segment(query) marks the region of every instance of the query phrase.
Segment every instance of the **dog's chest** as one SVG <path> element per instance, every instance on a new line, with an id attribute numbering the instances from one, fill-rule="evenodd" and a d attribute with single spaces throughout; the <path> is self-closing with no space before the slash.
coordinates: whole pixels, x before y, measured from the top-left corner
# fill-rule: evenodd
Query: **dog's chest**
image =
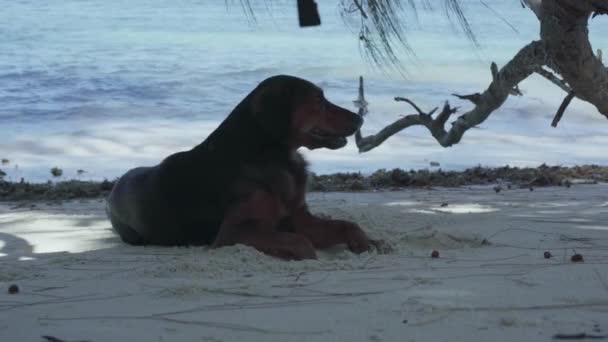
<path id="1" fill-rule="evenodd" d="M 237 196 L 242 197 L 259 190 L 268 193 L 278 201 L 286 214 L 298 208 L 304 204 L 307 176 L 306 164 L 299 154 L 295 154 L 292 158 L 283 162 L 278 162 L 274 161 L 251 164 L 243 167 L 240 175 L 239 180 L 236 184 Z"/>

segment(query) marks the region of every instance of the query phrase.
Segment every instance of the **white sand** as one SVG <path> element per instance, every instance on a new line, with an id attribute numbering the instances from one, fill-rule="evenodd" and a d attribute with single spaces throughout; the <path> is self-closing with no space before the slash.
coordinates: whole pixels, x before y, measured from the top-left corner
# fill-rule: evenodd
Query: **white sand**
<path id="1" fill-rule="evenodd" d="M 356 256 L 339 248 L 321 253 L 319 261 L 287 262 L 272 259 L 244 246 L 223 249 L 134 247 L 121 244 L 110 232 L 101 201 L 74 201 L 51 204 L 38 203 L 33 207 L 0 203 L 0 341 L 42 341 L 43 334 L 69 341 L 494 341 L 548 341 L 555 333 L 608 335 L 608 185 L 579 185 L 569 188 L 506 190 L 496 195 L 489 187 L 350 194 L 342 193 L 313 194 L 308 197 L 314 211 L 359 222 L 371 235 L 391 241 L 397 250 L 388 256 L 372 253 Z M 572 263 L 569 258 L 575 251 L 583 255 L 585 263 Z M 20 294 L 9 295 L 6 290 L 11 283 L 20 286 Z M 429 258 L 432 248 L 441 251 L 440 259 Z M 550 251 L 555 257 L 544 260 L 543 251 Z"/>

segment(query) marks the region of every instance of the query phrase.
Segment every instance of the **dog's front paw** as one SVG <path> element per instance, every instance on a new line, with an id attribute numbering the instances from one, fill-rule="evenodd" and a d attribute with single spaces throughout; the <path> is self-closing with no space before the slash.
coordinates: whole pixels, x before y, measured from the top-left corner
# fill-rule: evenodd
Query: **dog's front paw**
<path id="1" fill-rule="evenodd" d="M 394 247 L 384 240 L 378 239 L 370 239 L 362 229 L 354 223 L 346 222 L 343 228 L 345 230 L 346 244 L 351 251 L 358 254 L 368 251 L 375 250 L 379 254 L 388 254 L 394 252 Z"/>
<path id="2" fill-rule="evenodd" d="M 343 226 L 345 238 L 345 241 L 350 251 L 359 254 L 370 250 L 372 245 L 370 239 L 360 227 L 355 224 L 349 222 L 345 222 Z"/>
<path id="3" fill-rule="evenodd" d="M 394 250 L 393 246 L 384 240 L 380 239 L 376 240 L 377 239 L 370 239 L 369 242 L 371 246 L 375 249 L 378 254 L 388 254 L 394 252 Z"/>

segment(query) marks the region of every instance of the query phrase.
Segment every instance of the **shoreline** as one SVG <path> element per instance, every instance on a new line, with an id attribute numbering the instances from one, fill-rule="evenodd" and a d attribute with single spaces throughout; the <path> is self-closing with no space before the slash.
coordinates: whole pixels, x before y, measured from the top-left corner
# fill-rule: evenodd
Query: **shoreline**
<path id="1" fill-rule="evenodd" d="M 380 169 L 368 175 L 360 173 L 337 173 L 322 175 L 310 173 L 308 192 L 354 192 L 377 191 L 395 191 L 410 188 L 444 187 L 449 188 L 480 185 L 493 185 L 496 192 L 513 188 L 528 188 L 532 190 L 536 187 L 559 186 L 569 187 L 576 184 L 595 184 L 608 182 L 608 166 L 587 165 L 568 167 L 543 165 L 524 168 L 506 166 L 502 167 L 489 167 L 477 166 L 461 171 L 444 171 L 440 169 L 405 170 L 397 168 L 392 170 Z M 96 198 L 102 198 L 108 195 L 116 180 L 92 181 L 70 180 L 56 182 L 38 183 L 4 181 L 0 176 L 0 202 L 19 201 L 45 201 Z"/>

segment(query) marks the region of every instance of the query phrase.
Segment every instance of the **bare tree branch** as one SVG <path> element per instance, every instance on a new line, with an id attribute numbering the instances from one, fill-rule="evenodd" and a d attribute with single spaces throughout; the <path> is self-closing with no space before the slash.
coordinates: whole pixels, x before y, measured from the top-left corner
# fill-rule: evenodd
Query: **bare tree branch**
<path id="1" fill-rule="evenodd" d="M 358 108 L 358 112 L 359 116 L 364 117 L 367 113 L 368 111 L 367 106 L 368 104 L 364 96 L 364 81 L 362 76 L 360 76 L 359 79 L 359 89 L 358 96 L 357 100 L 353 101 L 355 106 Z M 358 147 L 362 138 L 360 129 L 359 131 L 358 129 L 355 134 L 355 139 Z"/>
<path id="2" fill-rule="evenodd" d="M 608 118 L 608 70 L 594 53 L 589 40 L 588 23 L 592 13 L 608 13 L 608 2 L 604 0 L 542 0 L 541 38 L 550 57 L 547 66 L 562 76 L 579 98 L 592 104 L 597 108 L 599 112 Z"/>
<path id="3" fill-rule="evenodd" d="M 476 105 L 477 105 L 480 103 L 481 99 L 481 95 L 480 93 L 476 93 L 467 95 L 461 95 L 453 93 L 452 96 L 454 96 L 462 100 L 467 100 L 471 102 Z"/>
<path id="4" fill-rule="evenodd" d="M 426 113 L 420 110 L 411 100 L 402 98 L 395 98 L 396 101 L 403 101 L 411 104 L 420 114 L 415 114 L 407 115 L 382 129 L 377 134 L 365 137 L 362 137 L 360 131 L 357 131 L 355 135 L 355 139 L 360 153 L 368 151 L 378 146 L 393 135 L 410 126 L 421 125 L 427 127 L 433 136 L 442 134 L 444 124 L 447 121 L 451 114 L 455 113 L 456 109 L 450 107 L 447 101 L 446 102 L 441 113 L 434 119 L 432 118 L 431 113 Z M 436 111 L 437 107 L 431 111 Z"/>
<path id="5" fill-rule="evenodd" d="M 485 121 L 493 111 L 500 107 L 510 95 L 523 95 L 517 85 L 535 71 L 568 93 L 558 110 L 552 123 L 555 128 L 573 98 L 577 97 L 594 105 L 600 113 L 608 118 L 608 69 L 603 65 L 601 49 L 593 53 L 588 34 L 588 20 L 594 16 L 608 14 L 608 0 L 520 0 L 522 5 L 531 9 L 540 21 L 541 40 L 532 42 L 520 50 L 515 57 L 500 70 L 494 62 L 491 66 L 492 82 L 484 92 L 467 95 L 451 94 L 474 104 L 474 108 L 457 118 L 446 131 L 445 125 L 450 117 L 458 109 L 450 107 L 447 101 L 436 118 L 432 117 L 437 108 L 428 113 L 424 112 L 411 100 L 399 96 L 394 100 L 409 103 L 418 113 L 403 117 L 371 136 L 363 137 L 360 130 L 356 132 L 356 140 L 360 153 L 371 150 L 396 133 L 410 126 L 417 125 L 425 126 L 441 146 L 448 147 L 459 142 L 467 130 Z M 404 47 L 406 52 L 413 52 L 407 43 L 405 35 L 406 21 L 404 8 L 416 13 L 416 2 L 412 0 L 341 0 L 343 16 L 354 13 L 361 21 L 359 36 L 360 43 L 369 59 L 379 67 L 392 66 L 403 74 L 396 46 Z M 477 46 L 473 32 L 466 19 L 459 0 L 443 0 L 448 16 L 455 15 L 469 39 Z M 360 77 L 359 97 L 355 103 L 359 108 L 359 115 L 367 115 L 367 103 L 364 98 L 363 79 Z M 248 0 L 240 0 L 245 12 L 253 16 L 253 10 Z M 430 6 L 430 1 L 424 0 L 422 5 Z"/>
<path id="6" fill-rule="evenodd" d="M 557 126 L 563 115 L 568 106 L 572 100 L 575 96 L 575 92 L 570 91 L 560 106 L 552 122 L 552 127 L 557 127 Z"/>
<path id="7" fill-rule="evenodd" d="M 563 90 L 567 92 L 571 92 L 571 88 L 569 87 L 565 81 L 559 78 L 553 73 L 552 72 L 547 70 L 542 67 L 540 67 L 534 71 L 559 87 Z"/>
<path id="8" fill-rule="evenodd" d="M 431 133 L 441 146 L 448 147 L 458 143 L 467 130 L 485 121 L 491 113 L 502 105 L 509 95 L 522 95 L 517 85 L 535 71 L 568 93 L 559 108 L 552 122 L 552 126 L 556 127 L 572 100 L 577 97 L 594 105 L 600 113 L 608 117 L 608 69 L 603 65 L 601 49 L 594 55 L 588 36 L 588 20 L 593 15 L 608 14 L 608 0 L 521 0 L 522 4 L 532 9 L 541 22 L 541 40 L 530 43 L 520 51 L 509 63 L 499 70 L 495 63 L 491 64 L 492 82 L 485 92 L 466 95 L 451 94 L 461 99 L 471 101 L 475 107 L 455 120 L 448 131 L 444 128 L 449 116 L 455 112 L 447 103 L 437 118 L 433 119 L 430 113 L 425 113 L 411 100 L 404 98 L 395 99 L 411 104 L 418 114 L 408 115 L 387 126 L 375 135 L 364 137 L 358 131 L 356 140 L 360 152 L 365 152 L 374 148 L 399 131 L 414 125 L 422 125 L 428 128 Z"/>
<path id="9" fill-rule="evenodd" d="M 364 81 L 362 76 L 360 76 L 359 79 L 359 89 L 358 96 L 357 100 L 353 101 L 354 105 L 358 108 L 358 114 L 363 117 L 364 116 L 368 113 L 368 107 L 367 109 L 368 104 L 364 96 Z"/>
<path id="10" fill-rule="evenodd" d="M 438 108 L 437 106 L 428 113 L 423 112 L 414 102 L 406 98 L 400 97 L 395 97 L 394 100 L 399 102 L 405 102 L 409 104 L 421 115 L 427 115 L 431 116 Z"/>
<path id="11" fill-rule="evenodd" d="M 523 5 L 524 4 L 527 5 L 535 14 L 539 20 L 542 16 L 541 11 L 541 4 L 542 0 L 521 0 Z"/>
<path id="12" fill-rule="evenodd" d="M 482 94 L 464 95 L 456 95 L 460 98 L 466 99 L 474 103 L 475 107 L 461 116 L 452 123 L 452 127 L 447 131 L 444 126 L 450 116 L 456 111 L 446 102 L 440 114 L 434 120 L 429 113 L 425 113 L 410 100 L 402 98 L 395 98 L 399 101 L 405 101 L 414 107 L 418 114 L 408 115 L 387 126 L 375 135 L 364 137 L 358 131 L 356 135 L 356 142 L 360 152 L 365 152 L 375 148 L 391 136 L 408 127 L 415 125 L 424 125 L 441 146 L 448 147 L 458 143 L 467 130 L 478 125 L 487 119 L 491 113 L 503 104 L 516 86 L 545 63 L 546 56 L 542 42 L 535 41 L 522 48 L 511 61 L 499 70 L 495 63 L 492 63 L 492 71 L 493 79 L 490 85 Z"/>

